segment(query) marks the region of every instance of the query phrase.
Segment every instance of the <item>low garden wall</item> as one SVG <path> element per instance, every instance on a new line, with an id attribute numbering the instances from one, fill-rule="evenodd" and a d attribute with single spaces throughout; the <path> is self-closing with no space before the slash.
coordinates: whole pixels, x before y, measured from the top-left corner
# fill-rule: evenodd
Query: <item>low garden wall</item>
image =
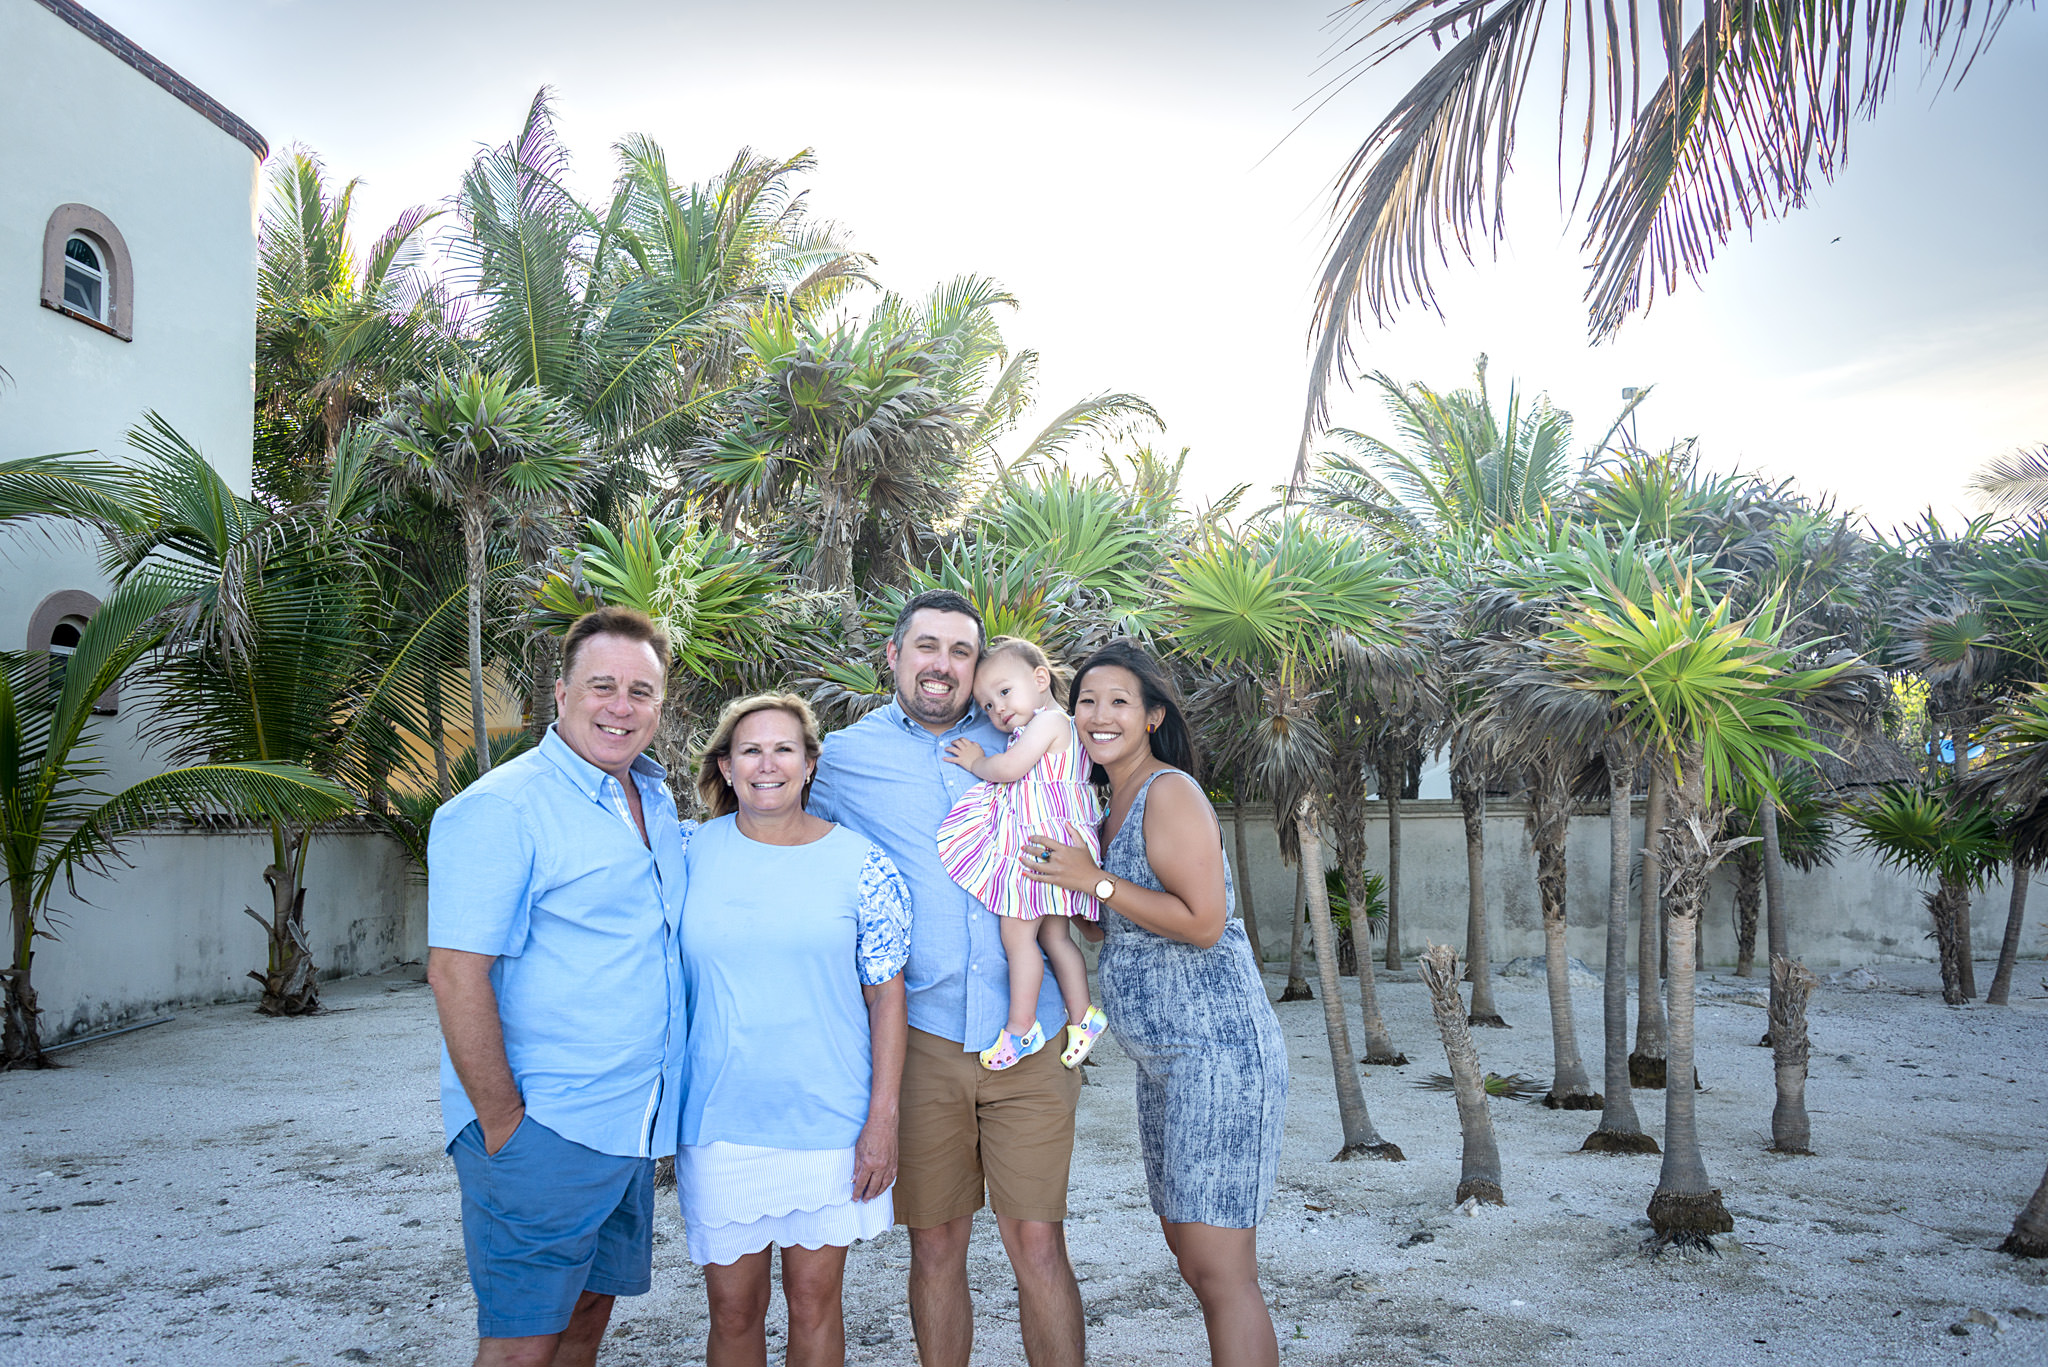
<path id="1" fill-rule="evenodd" d="M 1921 883 L 1859 852 L 1844 851 L 1831 866 L 1808 873 L 1786 871 L 1793 951 L 1813 969 L 1902 961 L 1929 961 L 1937 957 Z M 1454 800 L 1415 800 L 1402 803 L 1403 873 L 1401 936 L 1403 954 L 1411 957 L 1429 942 L 1465 945 L 1467 882 L 1462 814 Z M 1486 830 L 1490 954 L 1495 967 L 1516 956 L 1542 956 L 1544 949 L 1526 804 L 1498 803 L 1489 806 Z M 1604 931 L 1608 894 L 1608 819 L 1603 811 L 1574 816 L 1568 842 L 1568 940 L 1570 952 L 1598 972 L 1604 961 Z M 1268 961 L 1285 961 L 1288 945 L 1287 906 L 1293 895 L 1294 873 L 1280 862 L 1270 809 L 1247 812 L 1253 901 Z M 1732 865 L 1717 872 L 1705 916 L 1705 966 L 1732 967 L 1736 960 Z M 1971 915 L 1975 958 L 1995 958 L 2002 940 L 2010 885 L 2000 879 L 1976 897 Z M 2047 899 L 2036 876 L 2021 954 L 2033 958 L 2048 956 Z M 1387 865 L 1385 806 L 1374 802 L 1368 822 L 1368 863 L 1383 873 Z M 1758 973 L 1768 960 L 1759 926 Z M 1231 810 L 1220 811 L 1229 849 Z M 1326 859 L 1334 867 L 1334 846 L 1326 844 Z"/>
<path id="2" fill-rule="evenodd" d="M 265 967 L 266 934 L 242 909 L 267 913 L 271 899 L 262 875 L 273 849 L 267 831 L 244 828 L 231 830 L 181 830 L 153 834 L 125 847 L 129 867 L 116 866 L 111 877 L 79 877 L 76 898 L 60 890 L 52 900 L 55 940 L 40 940 L 33 968 L 46 1046 L 188 1005 L 260 997 L 260 985 L 245 974 Z M 306 861 L 305 921 L 322 978 L 382 971 L 425 956 L 425 887 L 396 841 L 368 829 L 340 829 L 315 835 Z"/>
<path id="3" fill-rule="evenodd" d="M 241 909 L 270 904 L 261 875 L 271 856 L 266 833 L 248 830 L 165 832 L 136 842 L 113 878 L 80 878 L 77 898 L 57 893 L 57 941 L 41 941 L 34 969 L 47 1045 L 191 1005 L 257 997 L 260 987 L 245 975 L 264 963 L 264 933 Z M 366 829 L 344 829 L 316 835 L 307 866 L 306 924 L 323 978 L 377 972 L 425 958 L 425 887 L 396 842 Z M 1920 884 L 1858 853 L 1845 853 L 1832 866 L 1809 873 L 1788 871 L 1794 951 L 1819 970 L 1935 958 Z M 1420 800 L 1404 803 L 1402 948 L 1409 958 L 1431 941 L 1464 946 L 1466 895 L 1462 817 L 1454 801 Z M 1495 964 L 1544 952 L 1525 806 L 1505 803 L 1490 807 L 1486 826 L 1490 950 Z M 1570 953 L 1598 970 L 1604 959 L 1608 830 L 1604 813 L 1574 816 L 1568 838 Z M 1269 963 L 1285 961 L 1294 874 L 1280 862 L 1270 810 L 1247 812 L 1251 862 L 1249 888 Z M 1706 966 L 1721 969 L 1735 964 L 1732 871 L 1723 870 L 1712 887 L 1706 923 Z M 2002 880 L 1986 889 L 1973 903 L 1974 948 L 1979 959 L 1996 957 L 2009 898 Z M 2037 886 L 2022 947 L 2023 957 L 2048 957 L 2048 918 Z M 1368 826 L 1369 863 L 1385 871 L 1385 808 L 1374 803 Z M 1230 841 L 1230 808 L 1223 809 L 1224 835 Z"/>

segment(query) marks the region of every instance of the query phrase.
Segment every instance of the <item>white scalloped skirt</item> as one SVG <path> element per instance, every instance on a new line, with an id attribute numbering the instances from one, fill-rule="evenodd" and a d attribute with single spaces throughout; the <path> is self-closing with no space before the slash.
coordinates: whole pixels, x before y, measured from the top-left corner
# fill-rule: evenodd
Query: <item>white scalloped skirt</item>
<path id="1" fill-rule="evenodd" d="M 893 1189 L 865 1202 L 852 1199 L 854 1148 L 831 1150 L 790 1150 L 715 1141 L 679 1149 L 676 1161 L 679 1200 L 686 1226 L 689 1258 L 698 1265 L 725 1265 L 770 1246 L 814 1248 L 849 1245 L 858 1239 L 873 1239 L 893 1224 Z"/>

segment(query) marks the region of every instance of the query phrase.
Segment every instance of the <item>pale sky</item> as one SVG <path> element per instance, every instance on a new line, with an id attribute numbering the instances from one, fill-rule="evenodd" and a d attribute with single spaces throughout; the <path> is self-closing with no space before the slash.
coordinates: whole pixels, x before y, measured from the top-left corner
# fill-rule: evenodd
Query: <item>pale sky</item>
<path id="1" fill-rule="evenodd" d="M 710 177 L 744 144 L 776 155 L 813 147 L 820 167 L 807 181 L 814 212 L 845 225 L 887 286 L 912 295 L 965 271 L 996 278 L 1022 299 L 1005 337 L 1043 353 L 1041 417 L 1090 392 L 1120 388 L 1150 398 L 1169 424 L 1158 445 L 1190 448 L 1191 484 L 1204 497 L 1245 479 L 1263 488 L 1286 478 L 1300 422 L 1310 304 L 1325 242 L 1330 181 L 1413 69 L 1362 79 L 1290 137 L 1326 52 L 1328 0 L 1228 5 L 1201 0 L 903 0 L 882 4 L 482 0 L 85 0 L 96 12 L 256 126 L 275 147 L 304 143 L 339 177 L 362 176 L 358 222 L 365 241 L 409 204 L 444 200 L 477 147 L 512 136 L 536 87 L 551 84 L 582 192 L 602 195 L 616 138 L 642 131 L 662 143 L 679 178 Z M 1795 478 L 1888 526 L 1931 504 L 1945 515 L 1974 508 L 1963 482 L 1992 456 L 2048 441 L 2048 64 L 2048 14 L 2022 8 L 1961 88 L 1939 93 L 1910 66 L 1877 120 L 1857 125 L 1843 173 L 1792 216 L 1728 244 L 1709 273 L 1596 349 L 1586 343 L 1578 237 L 1559 209 L 1549 106 L 1534 102 L 1499 258 L 1439 271 L 1444 318 L 1413 308 L 1362 347 L 1366 366 L 1446 388 L 1464 383 L 1482 350 L 1501 398 L 1511 378 L 1575 413 L 1583 441 L 1597 441 L 1626 386 L 1656 386 L 1636 425 L 1645 445 L 1696 435 L 1709 465 Z M 1364 391 L 1336 396 L 1337 424 L 1387 432 L 1379 403 Z"/>

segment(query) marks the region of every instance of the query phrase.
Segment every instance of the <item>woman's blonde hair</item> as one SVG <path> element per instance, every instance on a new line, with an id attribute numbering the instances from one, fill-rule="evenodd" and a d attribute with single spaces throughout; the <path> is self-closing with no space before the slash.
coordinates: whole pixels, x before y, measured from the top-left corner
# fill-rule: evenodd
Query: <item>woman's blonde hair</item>
<path id="1" fill-rule="evenodd" d="M 1042 648 L 1027 639 L 1015 636 L 1001 635 L 989 640 L 981 658 L 982 664 L 1000 655 L 1009 655 L 1023 662 L 1027 668 L 1042 668 L 1048 671 L 1054 700 L 1064 705 L 1064 696 L 1070 672 L 1053 664 Z"/>
<path id="2" fill-rule="evenodd" d="M 712 819 L 729 815 L 738 809 L 736 793 L 720 769 L 720 762 L 730 758 L 735 730 L 744 719 L 759 712 L 775 710 L 795 717 L 801 725 L 806 759 L 814 765 L 821 751 L 821 734 L 815 716 L 804 698 L 788 692 L 768 692 L 741 698 L 729 703 L 723 710 L 700 757 L 696 785 L 700 799 Z M 803 786 L 802 800 L 807 801 L 811 785 L 808 779 Z"/>

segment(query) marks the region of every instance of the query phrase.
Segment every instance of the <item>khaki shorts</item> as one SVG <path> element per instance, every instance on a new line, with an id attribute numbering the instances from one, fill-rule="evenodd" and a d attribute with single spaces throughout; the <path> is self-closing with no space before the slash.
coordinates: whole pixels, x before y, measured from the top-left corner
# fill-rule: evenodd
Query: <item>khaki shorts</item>
<path id="1" fill-rule="evenodd" d="M 986 1198 L 998 1216 L 1055 1223 L 1066 1219 L 1068 1182 L 1081 1077 L 1078 1070 L 1063 1067 L 1054 1042 L 1005 1071 L 988 1071 L 958 1043 L 914 1028 L 910 1032 L 900 1103 L 899 1174 L 894 1189 L 896 1221 L 911 1228 L 933 1228 L 978 1210 Z"/>

